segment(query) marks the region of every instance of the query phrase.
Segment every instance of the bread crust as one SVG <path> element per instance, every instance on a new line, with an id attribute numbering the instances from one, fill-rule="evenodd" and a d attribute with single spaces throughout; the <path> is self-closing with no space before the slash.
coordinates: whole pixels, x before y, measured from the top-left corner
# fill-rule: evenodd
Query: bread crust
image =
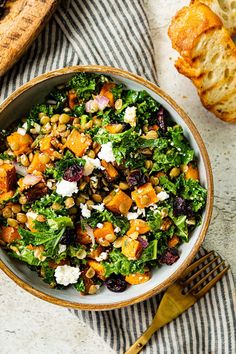
<path id="1" fill-rule="evenodd" d="M 221 119 L 228 122 L 236 123 L 236 78 L 235 74 L 236 70 L 236 47 L 230 36 L 228 31 L 224 28 L 221 20 L 208 6 L 198 3 L 181 9 L 174 17 L 169 28 L 168 33 L 171 40 L 173 48 L 177 50 L 181 55 L 176 62 L 175 65 L 178 71 L 192 80 L 198 91 L 201 101 L 205 107 Z"/>

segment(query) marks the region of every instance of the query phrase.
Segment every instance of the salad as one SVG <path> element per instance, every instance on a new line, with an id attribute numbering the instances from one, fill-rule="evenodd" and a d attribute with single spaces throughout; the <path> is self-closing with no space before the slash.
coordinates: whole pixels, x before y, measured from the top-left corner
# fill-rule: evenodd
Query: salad
<path id="1" fill-rule="evenodd" d="M 167 111 L 145 91 L 133 91 L 114 81 L 108 76 L 89 73 L 78 73 L 67 83 L 57 87 L 45 98 L 44 103 L 35 105 L 21 121 L 0 133 L 0 245 L 13 257 L 25 263 L 52 287 L 62 289 L 72 286 L 82 294 L 96 294 L 103 285 L 113 292 L 122 292 L 129 286 L 147 282 L 151 277 L 151 270 L 164 264 L 171 265 L 180 257 L 178 246 L 188 241 L 193 229 L 201 223 L 201 217 L 206 201 L 207 191 L 200 185 L 196 156 L 185 137 L 181 126 L 172 121 Z"/>

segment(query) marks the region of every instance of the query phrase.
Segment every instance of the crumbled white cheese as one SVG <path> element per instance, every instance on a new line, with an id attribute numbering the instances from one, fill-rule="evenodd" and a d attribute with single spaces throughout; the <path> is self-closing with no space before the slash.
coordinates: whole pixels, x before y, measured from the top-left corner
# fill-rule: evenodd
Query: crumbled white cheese
<path id="1" fill-rule="evenodd" d="M 127 215 L 127 219 L 129 220 L 133 220 L 138 218 L 139 214 L 136 212 L 129 212 Z"/>
<path id="2" fill-rule="evenodd" d="M 73 194 L 78 192 L 77 182 L 70 182 L 63 179 L 57 183 L 56 186 L 56 193 L 63 196 L 64 197 L 69 196 L 67 197 L 71 197 Z"/>
<path id="3" fill-rule="evenodd" d="M 96 205 L 92 205 L 92 208 L 101 212 L 104 211 L 104 203 L 103 203 Z"/>
<path id="4" fill-rule="evenodd" d="M 23 129 L 27 130 L 28 129 L 28 125 L 26 121 L 22 126 Z"/>
<path id="5" fill-rule="evenodd" d="M 108 253 L 106 252 L 101 252 L 101 254 L 97 257 L 95 257 L 95 260 L 99 262 L 100 262 L 107 259 L 108 257 Z"/>
<path id="6" fill-rule="evenodd" d="M 66 251 L 66 245 L 60 244 L 59 245 L 58 253 L 60 254 Z"/>
<path id="7" fill-rule="evenodd" d="M 164 191 L 162 191 L 158 193 L 157 196 L 157 197 L 159 201 L 163 201 L 169 198 L 169 194 Z"/>
<path id="8" fill-rule="evenodd" d="M 81 213 L 83 217 L 88 218 L 91 216 L 91 212 L 88 208 L 87 204 L 80 203 Z"/>
<path id="9" fill-rule="evenodd" d="M 137 208 L 137 212 L 139 216 L 140 215 L 145 216 L 146 214 L 145 208 Z"/>
<path id="10" fill-rule="evenodd" d="M 26 134 L 26 130 L 23 128 L 18 128 L 17 130 L 17 134 L 18 133 L 23 136 Z"/>
<path id="11" fill-rule="evenodd" d="M 125 123 L 129 123 L 132 127 L 135 127 L 137 122 L 136 113 L 136 107 L 134 106 L 130 107 L 127 107 L 125 111 L 124 117 L 124 121 Z"/>
<path id="12" fill-rule="evenodd" d="M 103 228 L 103 224 L 101 223 L 99 223 L 95 226 L 100 229 Z"/>
<path id="13" fill-rule="evenodd" d="M 73 284 L 77 282 L 79 277 L 81 273 L 79 268 L 66 265 L 62 265 L 64 266 L 58 266 L 55 271 L 55 275 L 56 281 L 57 283 L 62 285 L 67 286 L 70 284 Z"/>
<path id="14" fill-rule="evenodd" d="M 115 233 L 119 233 L 121 231 L 120 227 L 117 226 L 114 230 Z"/>
<path id="15" fill-rule="evenodd" d="M 113 153 L 112 147 L 112 143 L 111 142 L 107 142 L 109 143 L 103 144 L 101 145 L 101 149 L 99 153 L 98 152 L 98 156 L 101 160 L 105 160 L 107 162 L 113 162 L 115 161 L 115 157 Z"/>
<path id="16" fill-rule="evenodd" d="M 94 159 L 89 157 L 85 155 L 84 157 L 83 155 L 83 160 L 85 160 L 84 170 L 83 172 L 84 176 L 88 176 L 91 175 L 94 169 L 104 169 L 101 165 L 101 163 L 99 159 L 98 158 Z"/>

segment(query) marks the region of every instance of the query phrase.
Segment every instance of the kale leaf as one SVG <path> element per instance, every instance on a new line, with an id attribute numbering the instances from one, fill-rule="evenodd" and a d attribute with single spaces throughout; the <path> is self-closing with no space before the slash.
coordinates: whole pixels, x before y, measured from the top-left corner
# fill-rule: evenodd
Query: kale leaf
<path id="1" fill-rule="evenodd" d="M 191 207 L 194 212 L 197 212 L 205 206 L 206 202 L 207 193 L 206 189 L 201 186 L 199 181 L 197 180 L 189 179 L 185 179 L 183 175 L 181 175 L 177 180 L 176 184 L 178 189 L 178 194 L 185 199 L 190 201 L 191 203 Z"/>
<path id="2" fill-rule="evenodd" d="M 35 201 L 31 206 L 32 210 L 37 213 L 41 215 L 43 215 L 49 218 L 54 218 L 58 216 L 59 215 L 67 215 L 67 211 L 64 204 L 63 197 L 55 193 L 51 193 L 53 194 L 48 194 L 44 196 L 40 199 Z M 51 208 L 54 203 L 60 204 L 61 206 L 60 210 L 54 210 Z"/>
<path id="3" fill-rule="evenodd" d="M 69 81 L 67 86 L 71 89 L 71 88 L 75 90 L 77 94 L 79 100 L 83 100 L 84 101 L 88 100 L 93 97 L 91 96 L 94 94 L 98 94 L 102 86 L 105 82 L 109 82 L 109 78 L 103 75 L 100 75 L 92 73 L 79 73 L 76 75 Z"/>

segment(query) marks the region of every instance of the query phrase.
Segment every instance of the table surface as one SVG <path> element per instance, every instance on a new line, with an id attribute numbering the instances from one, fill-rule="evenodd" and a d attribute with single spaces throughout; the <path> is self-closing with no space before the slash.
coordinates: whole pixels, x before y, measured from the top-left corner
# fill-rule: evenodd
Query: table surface
<path id="1" fill-rule="evenodd" d="M 236 127 L 222 122 L 206 111 L 202 106 L 194 88 L 190 81 L 178 74 L 174 67 L 174 62 L 177 55 L 171 47 L 167 34 L 167 30 L 170 19 L 178 9 L 190 2 L 183 0 L 176 1 L 170 0 L 144 0 L 151 27 L 152 36 L 155 48 L 155 59 L 160 86 L 178 102 L 184 109 L 195 123 L 203 138 L 207 147 L 210 157 L 213 170 L 215 190 L 215 198 L 213 218 L 204 244 L 208 248 L 218 251 L 228 260 L 235 276 L 236 274 L 236 252 L 234 247 L 235 243 L 236 217 L 236 145 Z M 96 347 L 96 354 L 115 354 L 93 331 L 88 328 L 71 313 L 65 309 L 42 301 L 25 292 L 3 274 L 1 272 L 0 277 L 0 341 L 2 354 L 12 354 L 16 352 L 20 354 L 42 354 L 50 352 L 50 354 L 63 353 L 93 354 Z"/>

